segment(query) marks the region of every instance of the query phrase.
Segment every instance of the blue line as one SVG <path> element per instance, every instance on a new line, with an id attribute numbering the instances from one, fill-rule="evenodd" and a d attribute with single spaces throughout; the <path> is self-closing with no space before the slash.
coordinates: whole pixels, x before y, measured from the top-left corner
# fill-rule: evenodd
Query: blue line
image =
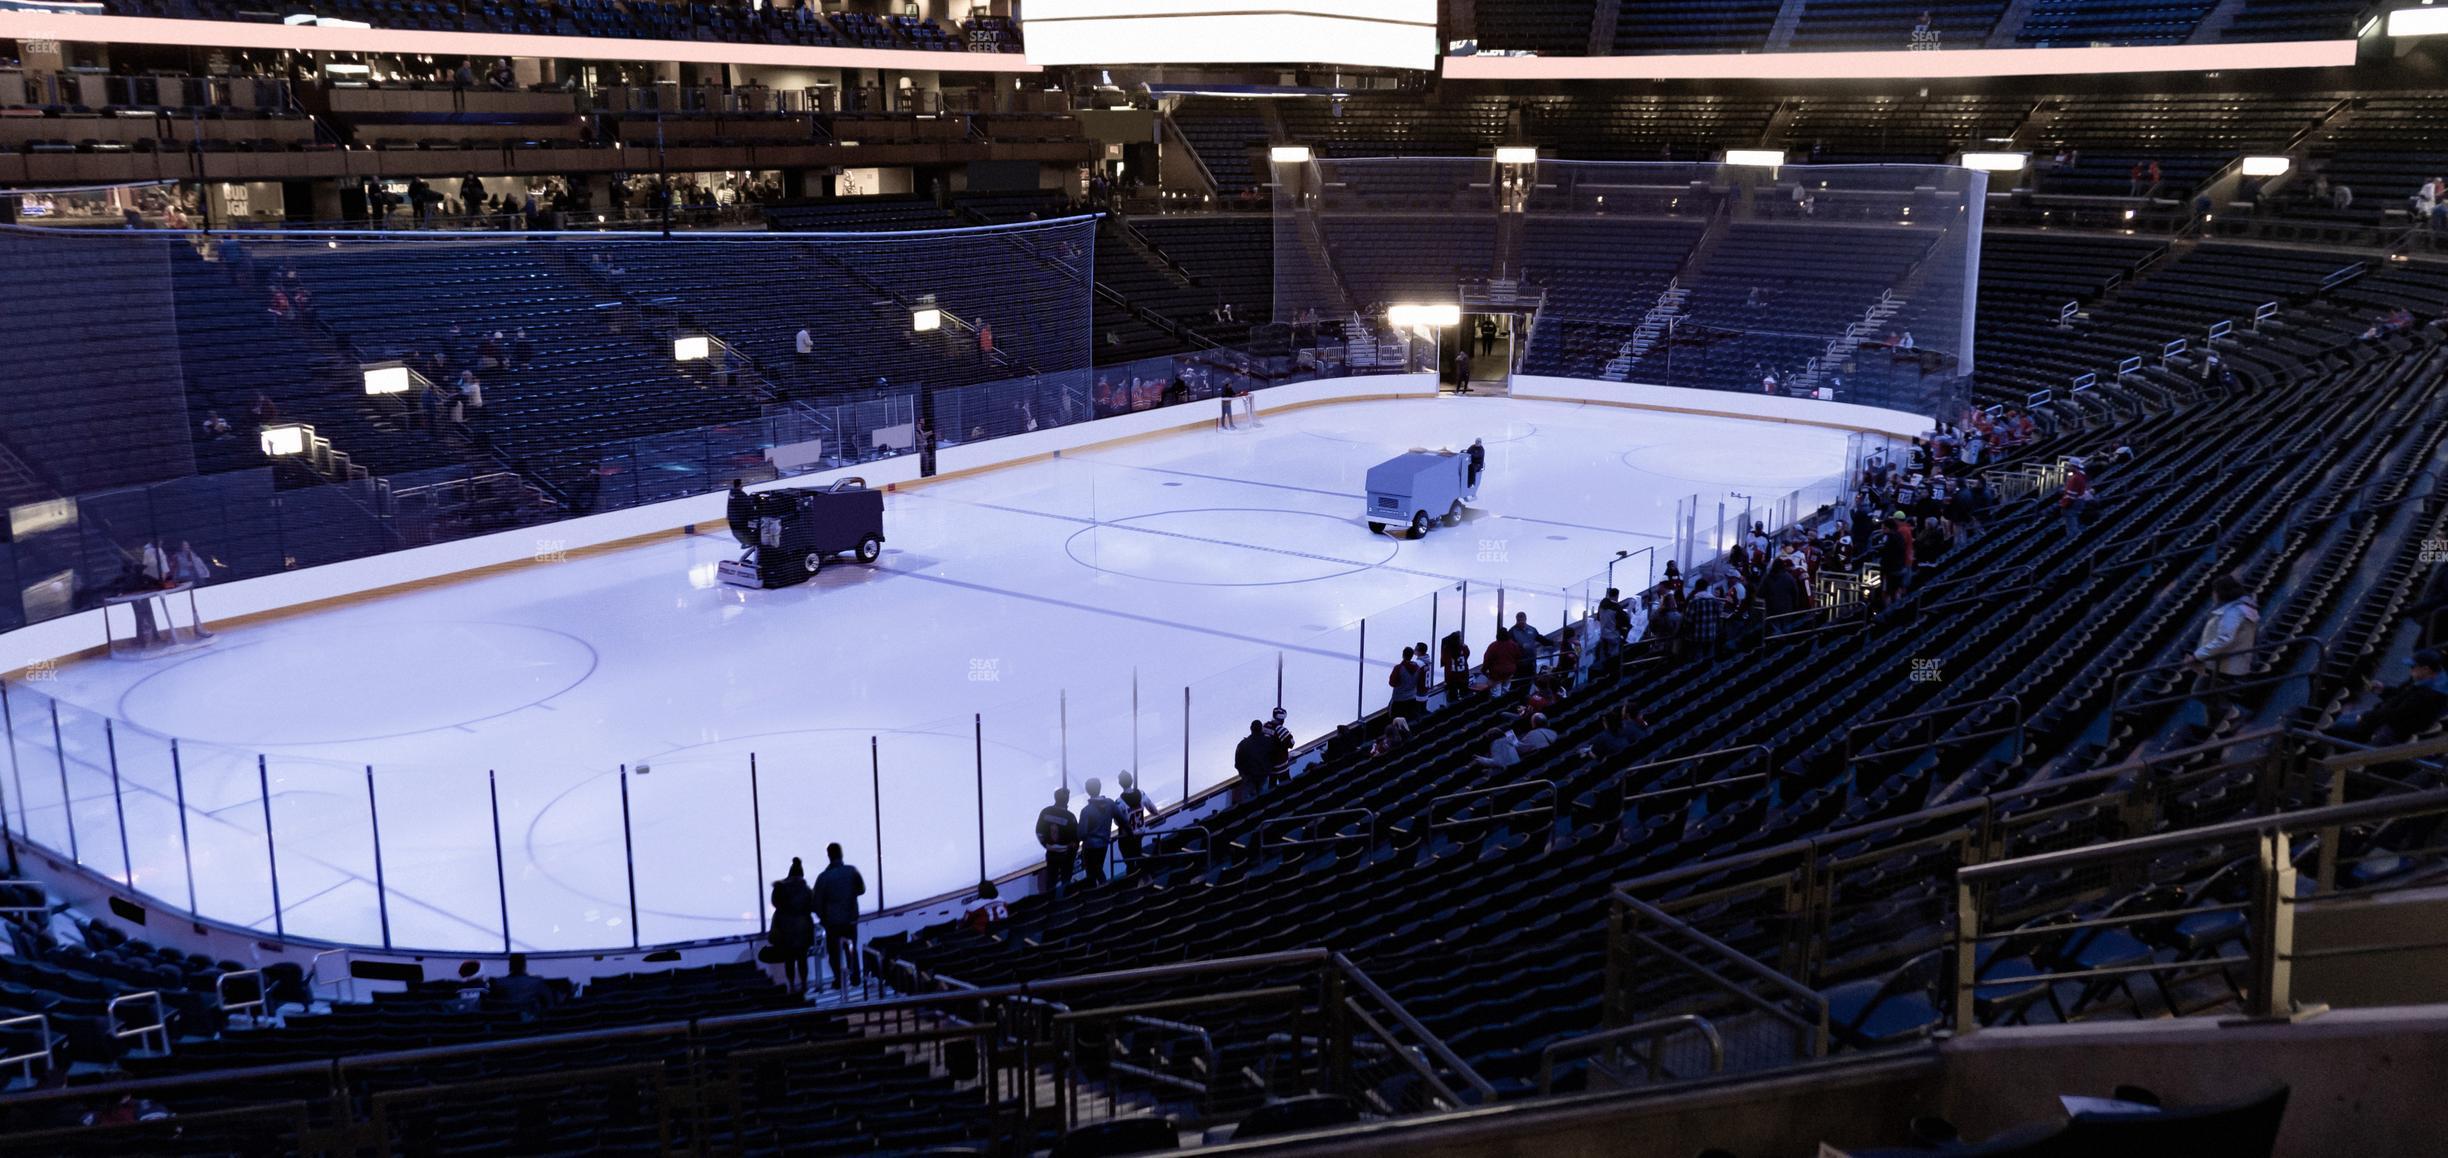
<path id="1" fill-rule="evenodd" d="M 1199 626 L 1157 616 L 1128 612 L 1041 595 L 1018 592 L 922 572 L 885 568 L 893 574 L 1072 610 L 1108 616 L 1286 651 L 1296 651 L 1335 660 L 1355 659 L 1351 653 L 1332 651 Z M 1390 667 L 1385 661 L 1370 660 L 1373 666 Z"/>

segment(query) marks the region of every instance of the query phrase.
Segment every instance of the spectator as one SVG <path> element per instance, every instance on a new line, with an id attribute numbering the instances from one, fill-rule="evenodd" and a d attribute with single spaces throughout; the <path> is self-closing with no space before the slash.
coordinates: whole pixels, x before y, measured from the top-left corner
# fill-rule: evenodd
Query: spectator
<path id="1" fill-rule="evenodd" d="M 802 359 L 812 358 L 813 350 L 812 336 L 809 328 L 803 326 L 796 333 L 794 340 L 795 353 Z"/>
<path id="2" fill-rule="evenodd" d="M 1089 798 L 1079 809 L 1078 821 L 1081 844 L 1081 868 L 1084 882 L 1090 884 L 1101 883 L 1106 880 L 1106 864 L 1117 826 L 1122 819 L 1122 808 L 1117 802 L 1102 795 L 1102 781 L 1092 776 L 1084 785 Z"/>
<path id="3" fill-rule="evenodd" d="M 215 412 L 209 412 L 202 424 L 202 431 L 210 441 L 218 441 L 233 437 L 232 427 L 229 421 Z"/>
<path id="4" fill-rule="evenodd" d="M 827 965 L 836 991 L 862 984 L 862 968 L 857 941 L 859 899 L 867 890 L 859 870 L 845 863 L 842 848 L 838 843 L 829 843 L 826 848 L 828 867 L 819 874 L 813 887 L 814 914 L 825 936 Z"/>
<path id="5" fill-rule="evenodd" d="M 793 992 L 805 994 L 809 986 L 808 960 L 814 946 L 813 894 L 806 882 L 801 858 L 794 857 L 784 878 L 772 885 L 770 900 L 774 912 L 768 935 L 769 950 L 775 961 L 783 966 L 785 983 Z"/>
<path id="6" fill-rule="evenodd" d="M 1768 617 L 1773 621 L 1780 617 L 1805 609 L 1808 603 L 1807 588 L 1802 577 L 1788 560 L 1781 559 L 1771 567 L 1763 583 L 1763 593 Z"/>
<path id="7" fill-rule="evenodd" d="M 1690 600 L 1684 612 L 1683 634 L 1691 650 L 1691 655 L 1704 665 L 1714 662 L 1724 643 L 1726 605 L 1711 589 L 1710 580 L 1702 579 L 1694 584 Z"/>
<path id="8" fill-rule="evenodd" d="M 1000 899 L 999 887 L 991 880 L 981 881 L 976 898 L 962 918 L 972 931 L 983 935 L 1009 920 L 1009 909 Z"/>
<path id="9" fill-rule="evenodd" d="M 2227 689 L 2251 671 L 2259 621 L 2259 608 L 2241 580 L 2231 575 L 2221 575 L 2213 585 L 2214 604 L 2202 627 L 2196 647 L 2188 659 L 2197 670 L 2195 695 L 2203 701 L 2213 728 L 2234 708 Z"/>
<path id="10" fill-rule="evenodd" d="M 1529 623 L 1526 612 L 1517 612 L 1515 620 L 1507 633 L 1520 650 L 1522 660 L 1534 667 L 1543 647 L 1543 638 L 1540 632 Z"/>
<path id="11" fill-rule="evenodd" d="M 2437 728 L 2448 711 L 2448 673 L 2444 673 L 2441 653 L 2427 647 L 2413 654 L 2409 679 L 2397 687 L 2383 690 L 2376 705 L 2343 721 L 2332 733 L 2352 740 L 2384 747 L 2419 738 Z"/>
<path id="12" fill-rule="evenodd" d="M 1049 897 L 1059 897 L 1067 891 L 1079 848 L 1079 822 L 1069 807 L 1070 794 L 1068 788 L 1056 788 L 1053 803 L 1041 811 L 1036 823 L 1035 836 L 1044 851 L 1048 878 L 1046 891 Z"/>
<path id="13" fill-rule="evenodd" d="M 463 216 L 474 216 L 482 213 L 485 207 L 486 195 L 483 184 L 472 174 L 465 175 L 460 186 L 460 194 Z"/>
<path id="14" fill-rule="evenodd" d="M 515 331 L 511 347 L 512 357 L 517 365 L 527 365 L 533 363 L 536 353 L 535 345 L 522 326 Z"/>
<path id="15" fill-rule="evenodd" d="M 1515 767 L 1521 762 L 1522 756 L 1518 734 L 1528 730 L 1528 719 L 1516 721 L 1514 727 L 1496 730 L 1491 736 L 1486 754 L 1472 761 L 1477 766 L 1501 769 Z"/>
<path id="16" fill-rule="evenodd" d="M 1288 778 L 1291 754 L 1297 743 L 1288 725 L 1286 708 L 1279 707 L 1274 708 L 1266 728 L 1266 733 L 1276 750 L 1275 764 L 1271 772 L 1272 776 L 1279 780 Z"/>
<path id="17" fill-rule="evenodd" d="M 1240 799 L 1252 798 L 1265 792 L 1275 766 L 1275 742 L 1266 733 L 1263 721 L 1251 720 L 1248 734 L 1235 746 L 1234 765 L 1239 781 Z"/>
<path id="18" fill-rule="evenodd" d="M 1590 747 L 1593 753 L 1602 758 L 1612 757 L 1626 750 L 1633 744 L 1646 736 L 1647 730 L 1633 710 L 1628 706 L 1620 710 L 1607 713 L 1602 723 L 1601 733 L 1592 740 Z"/>
<path id="19" fill-rule="evenodd" d="M 1143 791 L 1137 788 L 1133 774 L 1127 770 L 1117 773 L 1118 791 L 1115 798 L 1122 808 L 1118 820 L 1120 855 L 1124 862 L 1134 866 L 1141 853 L 1142 839 L 1148 820 L 1154 816 L 1156 810 Z"/>
<path id="20" fill-rule="evenodd" d="M 181 540 L 177 551 L 170 560 L 170 581 L 175 584 L 201 584 L 209 582 L 211 578 L 210 564 L 192 547 L 190 542 Z"/>
<path id="21" fill-rule="evenodd" d="M 1882 583 L 1892 597 L 1901 595 L 1910 588 L 1916 559 L 1913 526 L 1902 510 L 1893 514 L 1880 545 L 1880 563 Z"/>
<path id="22" fill-rule="evenodd" d="M 532 1019 L 553 1004 L 555 995 L 549 983 L 528 973 L 526 954 L 515 952 L 509 955 L 506 975 L 489 981 L 486 986 L 488 1003 L 500 1008 L 520 1013 L 524 1019 Z"/>
<path id="23" fill-rule="evenodd" d="M 451 417 L 455 423 L 465 423 L 470 411 L 482 410 L 483 402 L 482 386 L 473 370 L 461 370 L 451 402 Z"/>
<path id="24" fill-rule="evenodd" d="M 1440 644 L 1440 660 L 1441 676 L 1449 705 L 1459 700 L 1464 690 L 1468 687 L 1470 660 L 1467 645 L 1459 630 L 1447 634 Z"/>
<path id="25" fill-rule="evenodd" d="M 2069 536 L 2081 533 L 2083 519 L 2096 496 L 2088 477 L 2086 460 L 2078 456 L 2066 459 L 2067 470 L 2059 502 L 2059 506 Z"/>
<path id="26" fill-rule="evenodd" d="M 1593 668 L 1602 668 L 1620 655 L 1626 643 L 1626 629 L 1629 622 L 1619 589 L 1610 587 L 1605 592 L 1590 618 L 1595 624 L 1595 646 L 1590 654 Z"/>
<path id="27" fill-rule="evenodd" d="M 1420 715 L 1423 705 L 1420 697 L 1425 681 L 1413 647 L 1407 646 L 1403 649 L 1401 661 L 1389 672 L 1388 682 L 1391 687 L 1388 712 L 1397 718 L 1414 719 Z"/>
<path id="28" fill-rule="evenodd" d="M 1411 729 L 1408 721 L 1399 717 L 1391 718 L 1369 751 L 1372 758 L 1383 757 L 1407 747 L 1411 736 Z"/>
<path id="29" fill-rule="evenodd" d="M 1487 692 L 1493 696 L 1507 693 L 1518 676 L 1522 660 L 1521 647 L 1509 634 L 1500 632 L 1484 651 L 1481 666 Z"/>
<path id="30" fill-rule="evenodd" d="M 1547 726 L 1544 715 L 1532 711 L 1522 722 L 1522 726 L 1517 730 L 1516 746 L 1521 755 L 1526 756 L 1545 749 L 1554 744 L 1558 738 L 1556 733 Z"/>

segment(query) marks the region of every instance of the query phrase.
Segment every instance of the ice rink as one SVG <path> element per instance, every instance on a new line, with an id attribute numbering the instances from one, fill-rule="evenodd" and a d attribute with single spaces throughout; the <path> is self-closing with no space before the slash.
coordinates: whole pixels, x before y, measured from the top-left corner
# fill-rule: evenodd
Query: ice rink
<path id="1" fill-rule="evenodd" d="M 905 490 L 887 497 L 887 549 L 873 567 L 842 560 L 801 588 L 764 592 L 719 585 L 714 568 L 738 549 L 724 532 L 558 559 L 544 527 L 537 565 L 228 629 L 207 649 L 151 661 L 89 660 L 10 687 L 10 809 L 35 840 L 135 885 L 175 908 L 270 930 L 297 936 L 443 950 L 604 948 L 758 932 L 766 881 L 837 840 L 867 873 L 870 903 L 898 904 L 973 885 L 983 867 L 998 874 L 1037 859 L 1030 824 L 1057 784 L 1134 769 L 1161 804 L 1200 787 L 1229 778 L 1231 745 L 1281 697 L 1303 741 L 1386 701 L 1385 670 L 1404 647 L 1465 625 L 1475 652 L 1517 610 L 1550 631 L 1594 598 L 1617 551 L 1666 550 L 1678 502 L 1699 496 L 1704 541 L 1717 512 L 1805 491 L 1805 508 L 1832 497 L 1848 448 L 1842 430 L 1516 398 L 1352 402 L 1270 414 L 1256 430 L 1166 435 Z M 1466 522 L 1412 542 L 1369 533 L 1359 513 L 1365 469 L 1405 448 L 1462 446 L 1485 439 L 1488 477 Z M 1617 573 L 1622 588 L 1640 587 L 1651 557 L 1636 554 Z"/>

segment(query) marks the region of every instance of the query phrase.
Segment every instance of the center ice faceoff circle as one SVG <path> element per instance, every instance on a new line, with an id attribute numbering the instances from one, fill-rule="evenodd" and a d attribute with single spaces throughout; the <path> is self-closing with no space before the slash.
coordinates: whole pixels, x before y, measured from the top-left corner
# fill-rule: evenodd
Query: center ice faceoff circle
<path id="1" fill-rule="evenodd" d="M 1075 533 L 1064 544 L 1070 558 L 1091 570 L 1131 578 L 1186 585 L 1227 587 L 1266 586 L 1313 582 L 1361 572 L 1392 561 L 1400 545 L 1388 536 L 1372 535 L 1355 519 L 1314 512 L 1264 508 L 1197 508 L 1116 518 Z M 1315 551 L 1293 550 L 1288 544 L 1317 543 L 1325 524 L 1334 524 L 1348 533 L 1325 532 L 1332 549 Z"/>
<path id="2" fill-rule="evenodd" d="M 151 674 L 124 692 L 117 715 L 141 727 L 190 741 L 238 745 L 298 745 L 390 738 L 470 724 L 527 708 L 567 692 L 592 675 L 598 658 L 589 644 L 572 634 L 544 627 L 490 622 L 420 622 L 411 631 L 384 624 L 294 626 L 239 646 L 219 648 Z"/>

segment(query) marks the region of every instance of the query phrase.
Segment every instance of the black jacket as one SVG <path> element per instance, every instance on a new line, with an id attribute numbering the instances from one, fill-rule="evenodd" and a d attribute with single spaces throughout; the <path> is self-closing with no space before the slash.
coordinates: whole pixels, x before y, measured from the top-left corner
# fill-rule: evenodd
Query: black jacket
<path id="1" fill-rule="evenodd" d="M 771 898 L 774 914 L 769 938 L 772 945 L 783 950 L 804 953 L 814 945 L 814 928 L 812 916 L 813 895 L 803 877 L 785 877 L 773 885 Z"/>
<path id="2" fill-rule="evenodd" d="M 2436 679 L 2426 682 L 2410 682 L 2384 691 L 2380 702 L 2357 722 L 2356 729 L 2365 740 L 2387 743 L 2403 742 L 2424 735 L 2448 716 L 2448 696 L 2440 686 L 2444 681 Z"/>
<path id="3" fill-rule="evenodd" d="M 1237 774 L 1246 779 L 1260 779 L 1271 773 L 1277 765 L 1278 748 L 1274 740 L 1262 734 L 1253 734 L 1244 738 L 1236 747 L 1234 764 Z"/>
<path id="4" fill-rule="evenodd" d="M 863 878 L 856 868 L 845 864 L 832 864 L 819 874 L 813 886 L 813 908 L 816 919 L 829 928 L 855 926 L 859 916 L 858 900 L 866 891 Z"/>
<path id="5" fill-rule="evenodd" d="M 1039 815 L 1036 827 L 1036 836 L 1042 847 L 1053 849 L 1076 848 L 1079 843 L 1078 818 L 1063 805 L 1048 805 Z"/>

